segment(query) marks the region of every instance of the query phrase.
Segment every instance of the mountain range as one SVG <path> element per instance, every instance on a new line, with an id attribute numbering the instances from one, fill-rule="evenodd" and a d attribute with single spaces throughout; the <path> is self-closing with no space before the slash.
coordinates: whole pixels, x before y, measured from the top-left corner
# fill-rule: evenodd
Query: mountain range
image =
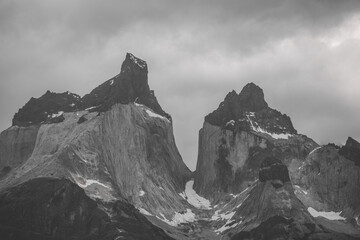
<path id="1" fill-rule="evenodd" d="M 269 240 L 292 239 L 297 240 L 318 239 L 349 240 L 360 239 L 360 143 L 349 136 L 344 146 L 337 146 L 333 144 L 321 145 L 296 130 L 289 116 L 268 106 L 262 89 L 254 83 L 247 83 L 239 93 L 233 90 L 227 94 L 216 110 L 205 116 L 203 126 L 199 132 L 199 147 L 196 171 L 190 171 L 183 161 L 175 143 L 171 115 L 163 110 L 148 83 L 148 68 L 146 62 L 128 53 L 121 67 L 120 73 L 97 87 L 82 97 L 71 92 L 59 93 L 48 91 L 39 98 L 32 98 L 13 116 L 12 126 L 0 133 L 0 239 L 103 239 L 107 240 L 132 239 L 238 239 Z"/>

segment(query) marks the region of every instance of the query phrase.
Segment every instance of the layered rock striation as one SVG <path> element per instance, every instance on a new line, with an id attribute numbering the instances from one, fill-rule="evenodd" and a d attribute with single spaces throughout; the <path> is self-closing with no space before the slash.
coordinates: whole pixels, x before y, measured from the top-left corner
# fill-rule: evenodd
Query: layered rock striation
<path id="1" fill-rule="evenodd" d="M 59 94 L 48 92 L 38 99 L 31 99 L 14 117 L 13 126 L 1 133 L 0 145 L 2 173 L 0 183 L 0 193 L 4 193 L 4 202 L 12 200 L 20 203 L 13 208 L 26 208 L 27 202 L 15 198 L 24 199 L 26 194 L 9 199 L 6 193 L 10 187 L 18 194 L 17 188 L 30 188 L 34 185 L 28 183 L 38 178 L 53 179 L 67 179 L 83 190 L 88 198 L 99 208 L 105 208 L 116 201 L 133 207 L 130 217 L 140 221 L 138 227 L 144 226 L 141 219 L 137 219 L 140 212 L 156 223 L 171 220 L 176 213 L 186 212 L 189 204 L 177 193 L 184 191 L 185 184 L 190 178 L 191 173 L 182 160 L 175 143 L 173 132 L 171 117 L 162 110 L 148 84 L 146 62 L 127 53 L 120 74 L 102 84 L 82 98 L 70 93 Z M 102 226 L 95 226 L 100 235 L 90 235 L 92 230 L 84 230 L 80 222 L 78 232 L 69 226 L 69 230 L 83 237 L 104 236 L 106 229 Z M 70 238 L 74 235 L 59 235 L 37 222 L 38 230 L 44 237 L 53 234 L 60 239 Z M 13 212 L 15 220 L 7 225 L 8 234 L 13 234 L 21 218 L 18 212 Z M 44 187 L 44 194 L 52 195 L 50 184 L 53 180 L 36 182 Z M 34 216 L 43 206 L 36 205 L 30 212 Z M 123 220 L 114 223 L 115 229 L 126 225 Z M 66 231 L 67 227 L 53 224 L 53 228 Z M 81 208 L 83 202 L 75 202 L 73 208 Z M 60 224 L 67 225 L 69 220 L 59 218 Z M 124 209 L 120 208 L 113 214 L 121 216 Z M 59 216 L 50 216 L 47 221 L 55 221 Z M 19 236 L 25 235 L 32 229 L 25 229 Z M 166 235 L 158 234 L 159 239 L 167 239 Z M 107 218 L 100 217 L 98 221 L 111 221 Z M 70 201 L 76 195 L 70 195 L 66 201 Z M 43 217 L 47 220 L 47 216 L 39 215 L 36 221 Z M 36 197 L 47 198 L 39 193 Z M 157 227 L 151 225 L 150 232 Z M 25 221 L 30 220 L 30 215 Z M 71 217 L 76 219 L 78 215 Z M 91 208 L 90 213 L 95 209 Z"/>
<path id="2" fill-rule="evenodd" d="M 146 62 L 128 53 L 118 75 L 108 80 L 83 97 L 68 92 L 58 94 L 49 91 L 37 99 L 33 98 L 15 114 L 12 126 L 0 134 L 0 236 L 5 239 L 201 239 L 341 239 L 348 240 L 359 239 L 360 191 L 358 156 L 360 143 L 350 137 L 342 148 L 333 145 L 321 146 L 308 137 L 297 132 L 288 116 L 268 106 L 262 89 L 253 83 L 248 83 L 238 95 L 235 91 L 230 92 L 216 110 L 205 117 L 203 128 L 199 131 L 199 151 L 196 173 L 191 173 L 182 160 L 174 140 L 171 117 L 162 109 L 148 83 L 148 70 Z"/>

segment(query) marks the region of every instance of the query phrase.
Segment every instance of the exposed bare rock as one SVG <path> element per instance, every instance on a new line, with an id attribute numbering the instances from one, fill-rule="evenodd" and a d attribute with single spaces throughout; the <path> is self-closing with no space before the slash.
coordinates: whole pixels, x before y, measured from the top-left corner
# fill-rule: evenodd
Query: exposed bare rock
<path id="1" fill-rule="evenodd" d="M 264 98 L 263 90 L 258 86 L 253 83 L 248 83 L 238 95 L 234 90 L 228 93 L 224 100 L 217 109 L 205 117 L 205 121 L 213 125 L 231 130 L 238 131 L 259 130 L 261 129 L 268 132 L 278 134 L 296 134 L 296 130 L 294 128 L 290 119 L 287 115 L 283 114 L 276 110 L 269 108 Z"/>
<path id="2" fill-rule="evenodd" d="M 345 146 L 344 146 L 339 150 L 339 154 L 348 159 L 352 161 L 354 161 L 355 165 L 360 167 L 360 143 L 358 142 L 354 139 L 350 137 L 348 137 Z"/>
<path id="3" fill-rule="evenodd" d="M 168 214 L 169 218 L 177 211 L 185 210 L 178 192 L 182 192 L 186 182 L 190 177 L 190 172 L 182 160 L 176 147 L 172 131 L 172 124 L 168 119 L 155 113 L 149 108 L 143 105 L 135 104 L 115 104 L 111 110 L 99 115 L 95 112 L 87 113 L 88 120 L 78 125 L 78 119 L 87 112 L 64 113 L 65 121 L 55 124 L 44 124 L 40 127 L 35 147 L 30 158 L 20 167 L 0 183 L 2 187 L 21 183 L 37 177 L 66 177 L 80 184 L 86 184 L 86 179 L 98 181 L 107 185 L 111 191 L 105 192 L 100 198 L 112 199 L 110 195 L 116 194 L 116 190 L 120 191 L 120 195 L 136 206 L 146 209 L 150 212 Z M 145 191 L 145 195 L 141 197 L 140 191 Z M 165 196 L 159 199 L 160 194 Z"/>
<path id="4" fill-rule="evenodd" d="M 103 206 L 87 196 L 82 188 L 66 179 L 36 178 L 10 189 L 0 192 L 0 231 L 1 239 L 6 240 L 14 239 L 18 240 L 59 239 L 101 239 L 105 240 L 122 239 L 156 239 L 163 240 L 171 238 L 164 233 L 164 231 L 154 226 L 131 205 L 120 200 Z"/>
<path id="5" fill-rule="evenodd" d="M 273 185 L 275 188 L 283 186 L 283 184 L 290 181 L 288 170 L 286 166 L 278 159 L 274 157 L 269 156 L 264 159 L 260 167 L 259 172 L 259 180 L 262 182 L 271 181 Z"/>
<path id="6" fill-rule="evenodd" d="M 44 123 L 56 123 L 64 121 L 63 112 L 72 112 L 84 110 L 103 112 L 109 110 L 114 104 L 119 103 L 125 104 L 135 102 L 145 105 L 150 108 L 155 112 L 171 120 L 171 116 L 162 109 L 155 96 L 154 91 L 150 90 L 148 83 L 148 71 L 146 62 L 136 57 L 128 52 L 124 61 L 122 64 L 120 73 L 114 77 L 106 81 L 81 98 L 76 94 L 68 92 L 60 93 L 56 93 L 48 91 L 39 98 L 31 98 L 14 116 L 13 121 L 13 125 L 22 126 L 29 126 Z"/>
<path id="7" fill-rule="evenodd" d="M 297 133 L 293 126 L 289 117 L 269 107 L 265 101 L 263 92 L 261 88 L 251 83 L 246 85 L 239 95 L 234 91 L 228 94 L 217 110 L 205 117 L 205 121 L 203 127 L 199 133 L 199 149 L 197 167 L 195 178 L 195 189 L 200 193 L 210 198 L 216 198 L 226 193 L 236 193 L 240 192 L 257 179 L 260 166 L 260 161 L 267 156 L 275 156 L 288 166 L 289 166 L 294 159 L 299 162 L 303 161 L 311 150 L 318 146 L 313 140 L 303 135 Z"/>
<path id="8" fill-rule="evenodd" d="M 34 126 L 25 127 L 13 126 L 3 131 L 0 135 L 0 171 L 6 168 L 9 170 L 14 168 L 20 165 L 24 162 L 30 157 L 35 146 L 39 126 L 33 125 Z"/>
<path id="9" fill-rule="evenodd" d="M 61 116 L 63 112 L 68 112 L 73 111 L 78 109 L 80 105 L 80 96 L 69 92 L 60 93 L 56 93 L 48 91 L 39 98 L 31 98 L 14 116 L 12 121 L 14 126 L 26 126 L 35 125 L 46 122 L 51 123 L 61 122 L 63 120 Z"/>
<path id="10" fill-rule="evenodd" d="M 187 239 L 225 240 L 230 239 L 292 239 L 296 240 L 319 239 L 336 239 L 353 240 L 360 236 L 359 218 L 360 212 L 360 174 L 357 157 L 360 144 L 350 137 L 342 149 L 331 145 L 321 147 L 309 137 L 297 133 L 289 117 L 267 106 L 262 88 L 252 83 L 247 84 L 240 93 L 230 92 L 216 110 L 205 117 L 203 127 L 199 133 L 199 152 L 196 173 L 191 173 L 182 160 L 174 140 L 171 117 L 162 109 L 148 83 L 148 68 L 146 62 L 128 53 L 118 75 L 104 82 L 82 98 L 68 92 L 60 94 L 49 92 L 37 99 L 32 98 L 14 117 L 12 126 L 0 135 L 0 237 L 7 239 Z"/>
<path id="11" fill-rule="evenodd" d="M 295 185 L 299 186 L 298 196 L 305 204 L 318 210 L 342 212 L 343 215 L 347 217 L 356 217 L 360 215 L 360 168 L 353 162 L 341 156 L 338 149 L 331 145 L 327 145 L 316 149 L 309 155 L 304 163 L 298 167 L 297 171 L 294 172 L 292 176 L 292 180 Z M 303 194 L 304 190 L 307 194 Z"/>

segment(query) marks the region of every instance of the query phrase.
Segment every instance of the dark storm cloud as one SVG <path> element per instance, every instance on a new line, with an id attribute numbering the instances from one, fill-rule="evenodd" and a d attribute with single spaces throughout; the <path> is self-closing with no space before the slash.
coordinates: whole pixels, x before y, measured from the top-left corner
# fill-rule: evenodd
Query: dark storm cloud
<path id="1" fill-rule="evenodd" d="M 0 129 L 4 129 L 10 125 L 12 115 L 31 97 L 39 97 L 48 89 L 60 92 L 69 90 L 83 95 L 118 72 L 126 52 L 131 52 L 147 61 L 149 66 L 149 81 L 163 107 L 173 115 L 175 136 L 185 162 L 193 168 L 196 161 L 198 131 L 205 115 L 215 109 L 227 93 L 233 89 L 239 91 L 248 82 L 253 81 L 261 86 L 270 105 L 291 116 L 298 131 L 307 134 L 321 143 L 331 142 L 342 143 L 348 134 L 360 140 L 360 131 L 357 126 L 360 119 L 357 103 L 360 99 L 359 73 L 360 37 L 360 1 L 287 1 L 283 0 L 249 1 L 172 1 L 168 0 L 142 1 L 84 1 L 52 1 L 44 0 L 20 1 L 0 0 L 0 106 L 1 110 Z"/>

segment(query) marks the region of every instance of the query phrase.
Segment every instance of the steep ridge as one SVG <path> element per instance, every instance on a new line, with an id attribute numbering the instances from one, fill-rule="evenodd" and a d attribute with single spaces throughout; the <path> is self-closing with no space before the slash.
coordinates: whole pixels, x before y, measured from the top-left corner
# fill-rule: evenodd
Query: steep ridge
<path id="1" fill-rule="evenodd" d="M 171 116 L 162 109 L 157 100 L 153 91 L 149 88 L 147 75 L 148 71 L 146 62 L 136 57 L 130 53 L 127 53 L 119 74 L 103 83 L 88 94 L 81 98 L 79 95 L 70 92 L 56 93 L 48 91 L 39 98 L 31 98 L 14 116 L 12 121 L 13 126 L 3 132 L 0 137 L 0 170 L 12 168 L 22 164 L 29 156 L 33 150 L 38 132 L 39 126 L 43 124 L 59 123 L 64 121 L 64 113 L 69 112 L 77 112 L 84 111 L 100 113 L 109 110 L 116 103 L 126 104 L 135 102 L 149 107 L 153 112 L 165 117 L 171 121 Z M 85 121 L 85 116 L 78 121 Z M 11 149 L 12 146 L 17 149 Z"/>
<path id="2" fill-rule="evenodd" d="M 34 148 L 38 131 L 39 130 L 39 126 L 34 125 L 26 127 L 13 126 L 4 131 L 0 135 L 0 180 L 1 178 L 1 172 L 4 177 L 11 169 L 18 166 L 25 161 L 30 157 Z"/>
<path id="3" fill-rule="evenodd" d="M 296 193 L 300 199 L 308 206 L 320 211 L 329 212 L 341 212 L 341 215 L 349 219 L 358 219 L 360 214 L 360 169 L 353 161 L 342 156 L 340 153 L 342 149 L 347 148 L 346 145 L 340 149 L 331 144 L 314 149 L 300 166 L 294 169 L 292 176 L 292 180 L 297 189 Z"/>
<path id="4" fill-rule="evenodd" d="M 14 117 L 13 126 L 2 133 L 2 141 L 8 143 L 1 150 L 7 156 L 16 156 L 12 159 L 6 158 L 1 165 L 6 167 L 12 162 L 11 171 L 5 172 L 3 178 L 0 182 L 0 192 L 6 191 L 10 187 L 15 187 L 41 177 L 45 178 L 68 179 L 84 190 L 88 197 L 97 201 L 99 207 L 104 207 L 108 204 L 117 201 L 135 206 L 141 213 L 154 216 L 157 221 L 166 221 L 176 215 L 187 211 L 186 201 L 177 193 L 184 191 L 185 184 L 190 178 L 191 173 L 183 162 L 175 144 L 172 126 L 171 117 L 162 110 L 148 84 L 147 79 L 147 63 L 127 53 L 120 74 L 96 88 L 89 94 L 81 98 L 76 97 L 72 98 L 73 94 L 57 94 L 49 92 L 38 99 L 31 99 Z M 18 128 L 25 132 L 35 129 L 32 133 L 30 140 L 22 139 L 21 135 L 12 135 L 8 132 Z M 26 145 L 24 153 L 17 145 Z M 120 95 L 126 92 L 126 96 Z"/>
<path id="5" fill-rule="evenodd" d="M 248 83 L 238 95 L 235 91 L 230 92 L 216 110 L 205 117 L 204 125 L 199 134 L 199 150 L 196 174 L 195 179 L 195 189 L 200 193 L 211 198 L 216 198 L 224 193 L 238 193 L 245 189 L 249 183 L 250 184 L 257 179 L 258 170 L 263 157 L 269 155 L 273 155 L 284 161 L 285 165 L 290 165 L 290 162 L 295 158 L 303 161 L 310 151 L 318 146 L 312 139 L 300 134 L 295 130 L 289 117 L 276 110 L 270 108 L 264 99 L 263 89 L 252 83 Z"/>
<path id="6" fill-rule="evenodd" d="M 83 97 L 70 93 L 55 93 L 49 92 L 37 99 L 32 98 L 14 117 L 13 126 L 0 134 L 0 168 L 0 235 L 8 239 L 208 239 L 302 239 L 338 239 L 351 240 L 360 238 L 359 220 L 359 168 L 357 164 L 357 152 L 360 145 L 353 139 L 349 138 L 346 145 L 341 148 L 332 145 L 320 146 L 311 139 L 297 132 L 288 116 L 268 106 L 262 89 L 253 83 L 248 83 L 238 95 L 235 91 L 230 92 L 216 110 L 205 117 L 204 125 L 199 134 L 199 153 L 196 173 L 191 173 L 182 160 L 174 140 L 171 117 L 161 108 L 148 84 L 148 71 L 146 62 L 128 53 L 119 74 L 105 82 Z"/>
<path id="7" fill-rule="evenodd" d="M 36 178 L 0 193 L 0 231 L 1 239 L 25 239 L 29 240 L 48 239 L 102 239 L 106 240 L 121 239 L 171 239 L 160 229 L 154 226 L 131 205 L 125 202 L 117 201 L 101 206 L 94 200 L 88 197 L 80 187 L 68 180 L 49 178 Z"/>
<path id="8" fill-rule="evenodd" d="M 360 166 L 360 143 L 358 142 L 354 139 L 350 137 L 348 137 L 348 138 L 345 145 L 339 150 L 339 154 L 344 157 L 354 162 L 356 166 Z"/>
<path id="9" fill-rule="evenodd" d="M 194 185 L 197 192 L 218 206 L 216 212 L 230 217 L 224 222 L 214 223 L 224 239 L 356 239 L 359 235 L 359 225 L 357 224 L 359 203 L 359 167 L 354 167 L 354 163 L 339 155 L 338 150 L 325 156 L 314 156 L 319 150 L 319 145 L 307 136 L 297 133 L 292 124 L 290 118 L 276 110 L 270 108 L 264 99 L 263 91 L 251 82 L 238 94 L 234 91 L 229 93 L 220 105 L 218 109 L 206 116 L 203 127 L 199 133 L 199 152 Z M 319 168 L 323 173 L 319 174 Z"/>

